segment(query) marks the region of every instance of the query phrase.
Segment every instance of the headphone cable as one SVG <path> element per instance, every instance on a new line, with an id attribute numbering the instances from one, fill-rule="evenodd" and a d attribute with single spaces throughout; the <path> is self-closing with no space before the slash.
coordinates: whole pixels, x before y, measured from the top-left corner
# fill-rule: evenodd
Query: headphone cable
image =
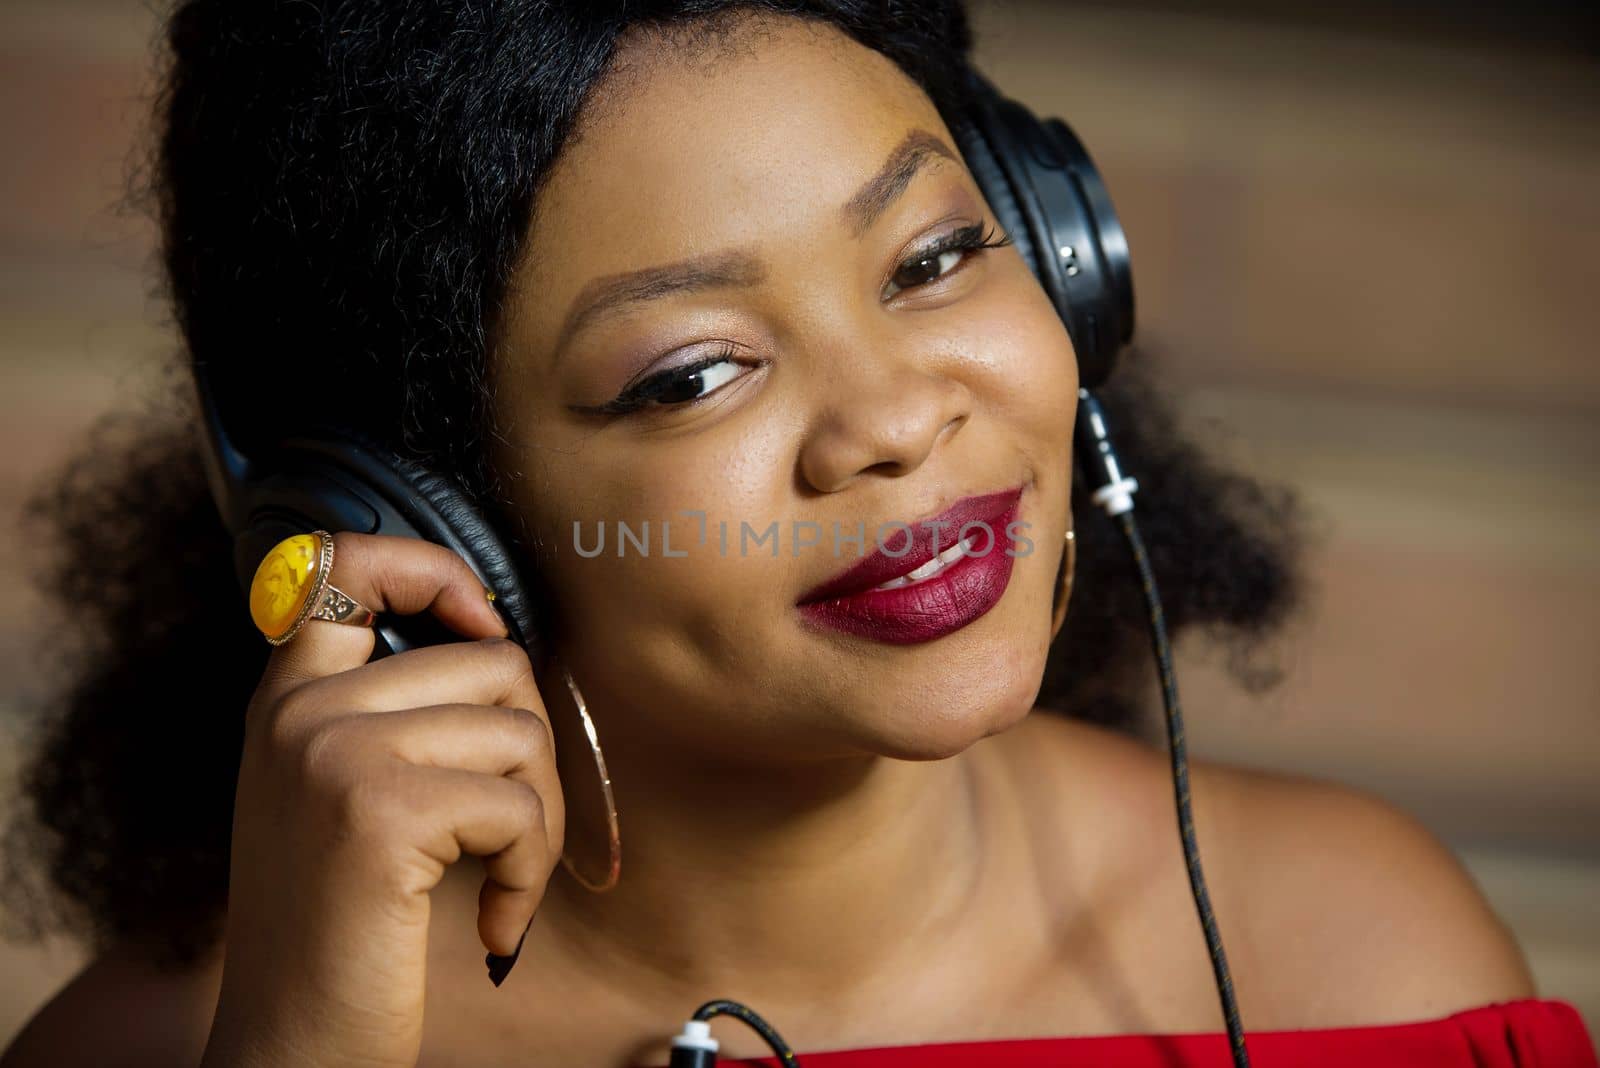
<path id="1" fill-rule="evenodd" d="M 1202 869 L 1192 813 L 1185 732 L 1162 606 L 1153 571 L 1133 514 L 1132 494 L 1137 488 L 1137 480 L 1124 476 L 1107 434 L 1103 411 L 1088 389 L 1080 388 L 1076 452 L 1096 487 L 1090 498 L 1118 522 L 1132 551 L 1149 612 L 1154 650 L 1160 669 L 1166 730 L 1180 836 L 1189 883 L 1205 938 L 1235 1068 L 1248 1068 L 1250 1063 L 1231 974 Z"/>

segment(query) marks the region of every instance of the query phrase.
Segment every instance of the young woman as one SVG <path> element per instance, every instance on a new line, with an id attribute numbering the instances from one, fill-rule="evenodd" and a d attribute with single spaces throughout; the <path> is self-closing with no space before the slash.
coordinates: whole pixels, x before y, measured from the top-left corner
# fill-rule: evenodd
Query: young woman
<path id="1" fill-rule="evenodd" d="M 368 610 L 434 616 L 454 639 L 375 660 L 372 629 L 312 619 L 270 649 L 238 601 L 230 541 L 207 494 L 194 433 L 181 421 L 96 440 L 50 502 L 65 555 L 56 579 L 88 630 L 81 674 L 28 776 L 35 821 L 16 828 L 97 957 L 16 1039 L 3 1065 L 662 1065 L 682 1020 L 707 998 L 734 997 L 773 1021 L 809 1064 L 1225 1064 L 1219 1001 L 1175 832 L 1166 755 L 1126 731 L 1155 690 L 1142 595 L 1118 533 L 1072 480 L 1078 368 L 1069 334 L 953 145 L 970 33 L 958 3 L 250 3 L 191 0 L 174 12 L 156 173 L 168 281 L 190 361 L 203 366 L 243 441 L 259 445 L 330 420 L 449 475 L 477 501 L 538 578 L 550 656 L 533 663 L 459 556 L 420 540 L 338 533 L 328 582 Z M 1197 763 L 1192 787 L 1201 853 L 1257 1063 L 1588 1064 L 1588 1040 L 1570 1007 L 1537 999 L 1519 950 L 1446 847 L 1382 801 L 1331 785 Z M 1268 635 L 1296 603 L 1294 501 L 1218 468 L 1185 443 L 1138 368 L 1123 368 L 1100 393 L 1141 490 L 1141 522 L 1174 633 L 1213 623 L 1247 639 Z M 964 559 L 846 592 L 848 559 L 786 540 L 798 523 L 851 531 L 952 516 L 1013 520 L 1032 546 L 967 582 Z M 583 813 L 599 768 L 571 758 L 579 696 L 599 733 L 626 861 L 612 887 L 610 822 Z M 599 534 L 684 516 L 669 552 L 589 552 Z M 781 550 L 716 551 L 719 524 L 784 531 Z M 754 1033 L 718 1025 L 726 1058 L 766 1054 Z M 483 957 L 520 948 L 520 967 L 496 989 Z M 1072 609 L 1054 634 L 1065 573 Z"/>

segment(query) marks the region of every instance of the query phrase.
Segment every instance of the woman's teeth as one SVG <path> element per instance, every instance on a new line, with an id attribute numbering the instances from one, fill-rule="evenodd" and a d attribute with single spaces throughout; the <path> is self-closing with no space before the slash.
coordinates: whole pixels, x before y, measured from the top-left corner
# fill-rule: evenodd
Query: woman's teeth
<path id="1" fill-rule="evenodd" d="M 876 590 L 890 590 L 922 582 L 936 575 L 952 563 L 966 554 L 976 540 L 976 535 L 966 538 L 940 553 L 926 563 L 897 578 L 892 579 L 872 588 Z"/>

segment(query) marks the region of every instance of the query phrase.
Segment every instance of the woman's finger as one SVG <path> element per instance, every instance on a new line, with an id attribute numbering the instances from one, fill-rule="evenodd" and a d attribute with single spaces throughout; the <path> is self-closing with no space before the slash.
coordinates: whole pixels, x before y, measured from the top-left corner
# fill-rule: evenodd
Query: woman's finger
<path id="1" fill-rule="evenodd" d="M 469 639 L 505 636 L 507 629 L 487 598 L 487 592 L 465 561 L 451 549 L 414 538 L 341 532 L 334 534 L 334 562 L 329 582 L 373 611 L 406 614 L 429 611 L 448 627 Z M 270 696 L 277 696 L 308 680 L 333 675 L 368 662 L 376 640 L 371 629 L 310 619 L 296 636 L 273 651 L 260 686 Z"/>
<path id="2" fill-rule="evenodd" d="M 545 802 L 546 836 L 559 845 L 564 821 L 564 808 L 551 729 L 542 709 L 464 704 L 443 704 L 346 717 L 329 728 L 342 736 L 338 744 L 350 746 L 349 752 L 384 752 L 420 767 L 448 768 L 521 781 L 534 788 Z"/>
<path id="3" fill-rule="evenodd" d="M 293 728 L 321 721 L 330 715 L 372 714 L 439 705 L 479 705 L 531 709 L 543 717 L 545 710 L 526 651 L 511 639 L 491 639 L 417 648 L 343 672 L 302 683 L 280 705 L 275 715 L 282 726 Z"/>
<path id="4" fill-rule="evenodd" d="M 560 799 L 550 800 L 526 783 L 457 769 L 428 767 L 415 769 L 411 816 L 428 829 L 420 837 L 420 844 L 429 859 L 447 867 L 464 853 L 482 857 L 487 880 L 480 894 L 479 934 L 489 950 L 506 955 L 514 951 L 562 853 Z"/>

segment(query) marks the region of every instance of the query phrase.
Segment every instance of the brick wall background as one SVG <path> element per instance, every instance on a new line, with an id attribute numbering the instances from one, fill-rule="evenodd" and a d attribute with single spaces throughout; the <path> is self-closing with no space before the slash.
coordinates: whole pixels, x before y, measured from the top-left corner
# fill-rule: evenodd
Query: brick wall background
<path id="1" fill-rule="evenodd" d="M 1194 752 L 1238 762 L 1303 771 L 1374 789 L 1415 812 L 1453 843 L 1526 945 L 1544 994 L 1574 1000 L 1600 1030 L 1600 681 L 1592 646 L 1600 620 L 1600 491 L 1596 485 L 1600 364 L 1594 358 L 1594 244 L 1600 236 L 1600 95 L 1592 45 L 1545 19 L 1537 35 L 1514 41 L 1435 17 L 1401 23 L 1291 16 L 1271 5 L 1050 4 L 979 4 L 980 59 L 1002 87 L 1040 111 L 1066 116 L 1093 151 L 1114 195 L 1136 258 L 1142 355 L 1184 388 L 1186 419 L 1229 457 L 1301 487 L 1319 517 L 1314 610 L 1277 647 L 1288 680 L 1262 697 L 1241 694 L 1204 641 L 1181 648 L 1179 670 Z M 143 391 L 173 342 L 153 291 L 148 224 L 115 208 L 148 93 L 155 19 L 146 5 L 108 0 L 4 0 L 0 12 L 0 582 L 0 788 L 10 791 L 18 736 L 40 688 L 32 669 L 42 633 L 15 518 L 18 502 L 96 414 Z M 72 945 L 0 945 L 0 1045 L 80 962 Z"/>

